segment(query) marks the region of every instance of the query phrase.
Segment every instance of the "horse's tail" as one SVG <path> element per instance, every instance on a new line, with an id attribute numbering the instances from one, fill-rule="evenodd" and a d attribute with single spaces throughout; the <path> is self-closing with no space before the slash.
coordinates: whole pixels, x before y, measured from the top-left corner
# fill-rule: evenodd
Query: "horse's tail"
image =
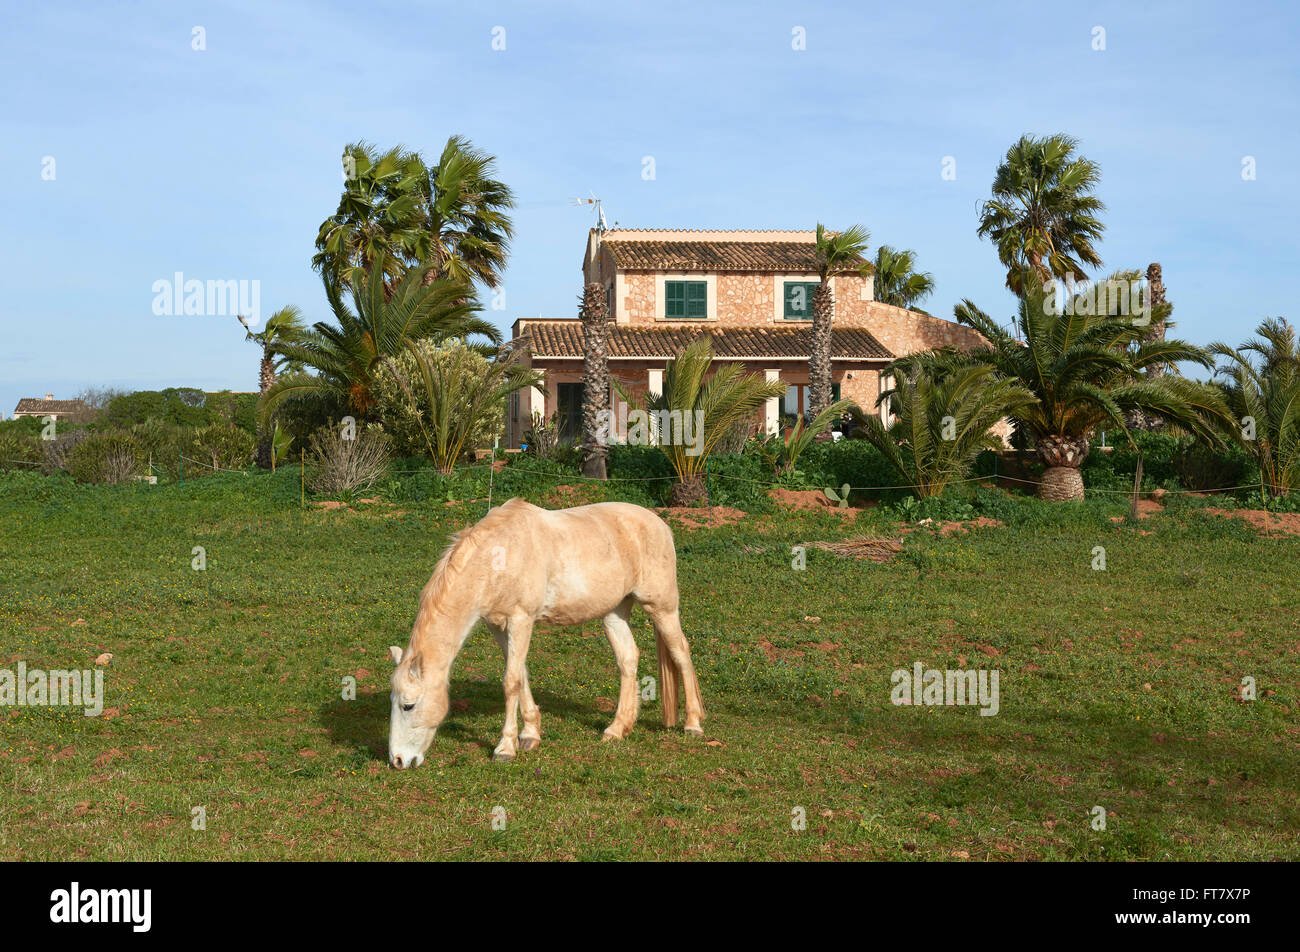
<path id="1" fill-rule="evenodd" d="M 669 649 L 668 645 L 662 634 L 656 633 L 656 648 L 659 666 L 659 692 L 664 722 L 665 726 L 673 727 L 677 724 L 678 712 L 679 685 L 681 680 L 681 672 Z"/>

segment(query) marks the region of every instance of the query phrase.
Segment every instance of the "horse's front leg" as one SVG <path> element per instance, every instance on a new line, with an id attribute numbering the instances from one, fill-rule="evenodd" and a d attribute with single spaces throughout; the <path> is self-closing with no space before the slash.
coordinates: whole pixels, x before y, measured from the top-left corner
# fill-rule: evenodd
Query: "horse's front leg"
<path id="1" fill-rule="evenodd" d="M 531 692 L 526 662 L 524 666 L 519 708 L 523 726 L 518 739 L 518 750 L 529 751 L 535 749 L 540 743 L 541 736 L 540 719 L 540 710 Z M 500 647 L 503 659 L 508 661 L 509 651 L 508 647 L 509 643 L 508 636 L 505 628 L 500 628 L 485 622 Z"/>
<path id="2" fill-rule="evenodd" d="M 517 753 L 519 736 L 518 725 L 518 710 L 526 676 L 526 660 L 533 624 L 532 618 L 519 616 L 511 619 L 506 627 L 506 662 L 503 683 L 506 713 L 502 735 L 493 755 L 494 761 L 505 762 L 513 761 Z"/>

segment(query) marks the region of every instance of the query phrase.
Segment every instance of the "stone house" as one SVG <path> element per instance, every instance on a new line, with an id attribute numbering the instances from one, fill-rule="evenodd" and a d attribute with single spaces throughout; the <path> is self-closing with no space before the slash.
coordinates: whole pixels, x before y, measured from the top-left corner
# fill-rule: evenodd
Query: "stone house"
<path id="1" fill-rule="evenodd" d="M 47 393 L 44 398 L 21 398 L 14 411 L 14 418 L 27 417 L 53 417 L 56 421 L 61 420 L 67 422 L 83 422 L 93 419 L 96 415 L 95 411 L 80 399 L 66 400 L 56 400 L 51 393 Z"/>
<path id="2" fill-rule="evenodd" d="M 718 362 L 740 362 L 747 370 L 787 384 L 785 397 L 772 399 L 754 422 L 754 431 L 770 433 L 807 409 L 812 290 L 816 285 L 814 231 L 713 231 L 592 228 L 582 266 L 583 285 L 595 282 L 605 289 L 611 308 L 608 347 L 610 373 L 633 395 L 661 391 L 665 364 L 698 336 L 710 334 Z M 947 345 L 970 347 L 983 342 L 974 329 L 873 300 L 873 281 L 855 273 L 831 278 L 834 307 L 832 375 L 836 396 L 854 400 L 866 412 L 874 412 L 883 370 L 897 356 Z M 507 407 L 506 441 L 508 447 L 519 447 L 535 412 L 547 419 L 558 413 L 562 441 L 578 439 L 581 418 L 583 334 L 581 320 L 577 318 L 515 320 L 511 344 L 523 364 L 545 374 L 545 394 L 531 388 L 513 395 Z M 622 402 L 614 392 L 610 404 L 617 415 Z"/>

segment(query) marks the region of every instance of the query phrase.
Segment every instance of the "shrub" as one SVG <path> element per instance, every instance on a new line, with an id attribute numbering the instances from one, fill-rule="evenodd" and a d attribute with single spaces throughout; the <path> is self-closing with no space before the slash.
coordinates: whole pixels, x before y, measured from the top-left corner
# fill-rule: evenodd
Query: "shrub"
<path id="1" fill-rule="evenodd" d="M 115 484 L 127 481 L 140 473 L 143 461 L 142 447 L 131 433 L 124 431 L 109 431 L 94 433 L 74 447 L 69 455 L 68 470 L 75 479 L 84 483 L 100 483 Z"/>
<path id="2" fill-rule="evenodd" d="M 313 492 L 329 495 L 344 495 L 369 488 L 386 475 L 393 441 L 380 429 L 374 426 L 359 428 L 352 439 L 344 439 L 337 427 L 325 426 L 313 432 L 310 441 L 310 459 L 314 467 L 308 483 Z"/>
<path id="3" fill-rule="evenodd" d="M 224 420 L 217 420 L 195 433 L 190 445 L 199 456 L 200 461 L 211 466 L 213 471 L 220 469 L 243 469 L 249 465 L 255 448 L 255 442 L 252 436 L 232 423 Z"/>
<path id="4" fill-rule="evenodd" d="M 0 471 L 34 471 L 43 461 L 39 438 L 15 427 L 0 432 Z"/>
<path id="5" fill-rule="evenodd" d="M 57 430 L 54 439 L 41 441 L 40 446 L 42 454 L 42 472 L 48 474 L 58 471 L 68 471 L 72 451 L 93 434 L 85 428 L 65 429 Z"/>

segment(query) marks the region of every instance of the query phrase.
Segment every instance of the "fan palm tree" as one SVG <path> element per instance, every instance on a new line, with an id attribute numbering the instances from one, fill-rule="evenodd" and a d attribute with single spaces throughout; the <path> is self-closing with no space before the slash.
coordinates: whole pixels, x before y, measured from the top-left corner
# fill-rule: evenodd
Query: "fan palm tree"
<path id="1" fill-rule="evenodd" d="M 459 279 L 467 284 L 478 282 L 489 288 L 497 288 L 505 267 L 510 242 L 515 232 L 509 212 L 515 206 L 511 189 L 494 177 L 496 170 L 496 157 L 474 147 L 470 141 L 460 136 L 452 136 L 448 140 L 436 166 L 428 170 L 424 196 L 427 203 L 427 220 L 424 226 L 431 242 L 427 259 L 436 265 L 436 276 Z"/>
<path id="2" fill-rule="evenodd" d="M 1024 288 L 1020 285 L 1026 269 L 1040 284 L 1052 278 L 1086 280 L 1085 266 L 1098 267 L 1102 262 L 1093 245 L 1100 239 L 1105 228 L 1097 216 L 1106 206 L 1091 193 L 1100 179 L 1100 165 L 1076 154 L 1077 139 L 1058 133 L 1041 138 L 1024 135 L 1011 147 L 995 173 L 991 199 L 982 205 L 978 235 L 993 239 L 1001 262 L 1007 269 L 1007 287 L 1019 294 Z"/>
<path id="3" fill-rule="evenodd" d="M 429 244 L 425 229 L 427 216 L 423 201 L 428 173 L 418 155 L 398 145 L 383 152 L 361 140 L 344 147 L 343 160 L 347 178 L 337 211 L 320 225 L 312 267 L 335 283 L 352 284 L 377 266 L 390 283 L 398 280 L 411 264 L 421 262 Z"/>
<path id="4" fill-rule="evenodd" d="M 1282 495 L 1300 487 L 1300 347 L 1295 328 L 1282 318 L 1268 318 L 1256 328 L 1257 337 L 1234 349 L 1218 341 L 1209 347 L 1209 353 L 1227 360 L 1216 372 L 1225 379 L 1221 385 L 1234 420 L 1231 428 L 1236 439 L 1258 464 L 1263 485 L 1270 496 Z"/>
<path id="5" fill-rule="evenodd" d="M 428 166 L 419 154 L 398 146 L 381 153 L 366 141 L 349 144 L 344 151 L 344 165 L 349 174 L 337 212 L 322 224 L 317 237 L 313 268 L 349 283 L 376 263 L 382 267 L 390 285 L 412 266 L 433 265 L 426 273 L 426 284 L 448 276 L 469 285 L 476 281 L 488 287 L 498 286 L 514 231 L 509 211 L 515 203 L 510 188 L 494 178 L 496 157 L 475 148 L 463 137 L 451 136 L 434 167 Z"/>
<path id="6" fill-rule="evenodd" d="M 269 317 L 263 330 L 254 334 L 245 316 L 236 315 L 246 332 L 246 339 L 259 345 L 262 350 L 259 375 L 259 392 L 262 399 L 276 382 L 277 372 L 289 363 L 288 359 L 277 352 L 277 347 L 282 344 L 301 340 L 305 331 L 301 310 L 291 305 L 280 309 Z M 274 454 L 274 433 L 278 431 L 278 421 L 275 432 L 267 432 L 265 425 L 260 427 L 255 457 L 258 466 L 274 468 L 276 460 Z"/>
<path id="7" fill-rule="evenodd" d="M 812 295 L 812 318 L 810 338 L 810 378 L 808 414 L 816 419 L 831 403 L 833 397 L 831 359 L 833 315 L 833 301 L 830 284 L 832 277 L 855 272 L 867 277 L 871 274 L 872 265 L 864 257 L 870 238 L 869 230 L 859 225 L 854 225 L 840 232 L 829 232 L 819 222 L 816 227 L 815 261 L 819 282 Z"/>
<path id="8" fill-rule="evenodd" d="M 1036 396 L 1014 379 L 998 377 L 996 367 L 988 363 L 947 362 L 943 355 L 915 354 L 893 363 L 888 370 L 895 384 L 881 393 L 876 406 L 888 403 L 893 419 L 887 427 L 877 415 L 863 417 L 864 434 L 921 498 L 941 494 L 949 484 L 964 478 L 977 455 L 985 449 L 1000 450 L 1003 441 L 990 430 L 1000 420 L 1035 403 Z"/>
<path id="9" fill-rule="evenodd" d="M 374 375 L 383 361 L 418 340 L 429 339 L 436 342 L 478 334 L 497 345 L 501 335 L 493 325 L 477 317 L 478 304 L 462 282 L 443 278 L 424 284 L 427 268 L 411 268 L 390 288 L 383 267 L 375 266 L 366 275 L 347 284 L 354 307 L 347 306 L 339 283 L 325 277 L 325 289 L 336 323 L 318 322 L 301 339 L 276 345 L 276 353 L 316 371 L 283 377 L 263 397 L 260 410 L 264 420 L 285 399 L 315 396 L 344 407 L 361 419 L 370 415 L 375 406 L 371 390 Z"/>
<path id="10" fill-rule="evenodd" d="M 277 311 L 269 317 L 263 330 L 255 334 L 243 315 L 236 316 L 246 332 L 246 339 L 255 343 L 262 349 L 259 378 L 259 393 L 264 396 L 276 381 L 278 371 L 288 363 L 288 359 L 277 352 L 277 345 L 301 339 L 305 329 L 300 309 L 292 304 Z"/>
<path id="11" fill-rule="evenodd" d="M 966 299 L 953 310 L 958 321 L 977 330 L 989 343 L 960 359 L 993 365 L 1001 377 L 1018 382 L 1038 399 L 1010 414 L 1034 439 L 1039 459 L 1047 466 L 1040 485 L 1039 496 L 1051 500 L 1082 499 L 1084 488 L 1080 468 L 1089 451 L 1091 435 L 1102 425 L 1128 434 L 1125 415 L 1130 409 L 1153 413 L 1213 443 L 1219 442 L 1214 430 L 1228 419 L 1226 405 L 1217 389 L 1174 374 L 1146 377 L 1146 369 L 1189 361 L 1210 368 L 1213 359 L 1202 349 L 1177 339 L 1143 340 L 1147 328 L 1136 324 L 1111 300 L 1101 308 L 1082 306 L 1082 294 L 1072 307 L 1056 307 L 1050 294 L 1022 293 L 1014 323 L 1018 338 Z M 1019 286 L 1030 287 L 1035 272 L 1025 269 Z M 1122 281 L 1123 272 L 1110 280 Z"/>
<path id="12" fill-rule="evenodd" d="M 874 300 L 895 306 L 919 311 L 917 305 L 934 291 L 934 278 L 929 272 L 917 272 L 915 263 L 916 253 L 912 250 L 899 250 L 883 244 L 878 249 L 874 263 Z"/>
<path id="13" fill-rule="evenodd" d="M 713 360 L 712 339 L 706 335 L 692 342 L 675 358 L 666 362 L 662 393 L 647 393 L 641 401 L 642 408 L 662 422 L 658 429 L 658 443 L 677 477 L 670 494 L 670 506 L 684 506 L 696 504 L 706 493 L 705 474 L 708 457 L 737 424 L 764 407 L 766 400 L 785 394 L 786 384 L 779 382 L 768 383 L 761 375 L 745 372 L 739 363 L 720 364 L 707 379 Z M 626 403 L 634 404 L 634 398 L 616 381 L 616 388 Z M 670 420 L 682 422 L 675 434 L 665 422 Z"/>

